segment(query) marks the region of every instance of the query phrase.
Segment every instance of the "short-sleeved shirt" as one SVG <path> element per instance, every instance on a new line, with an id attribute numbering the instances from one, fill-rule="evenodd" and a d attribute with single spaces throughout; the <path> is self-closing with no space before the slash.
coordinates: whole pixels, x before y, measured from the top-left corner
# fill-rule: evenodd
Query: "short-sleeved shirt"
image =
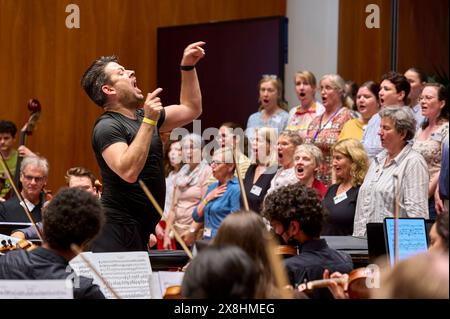
<path id="1" fill-rule="evenodd" d="M 141 188 L 138 182 L 128 183 L 110 169 L 101 154 L 106 148 L 115 143 L 121 142 L 130 145 L 133 141 L 139 129 L 143 119 L 143 110 L 139 108 L 136 112 L 136 119 L 131 119 L 117 112 L 106 112 L 97 119 L 92 133 L 92 144 L 101 173 L 103 183 L 102 204 L 105 208 L 108 223 L 117 224 L 130 224 L 137 225 L 141 230 L 141 239 L 146 240 L 161 218 Z M 164 208 L 165 196 L 165 181 L 163 165 L 163 151 L 162 142 L 159 135 L 159 130 L 165 119 L 165 113 L 163 109 L 153 134 L 150 149 L 147 159 L 138 179 L 145 183 L 160 206 Z"/>
<path id="2" fill-rule="evenodd" d="M 247 123 L 246 132 L 247 137 L 252 141 L 256 136 L 256 129 L 264 127 L 271 127 L 275 129 L 278 135 L 286 128 L 289 118 L 289 113 L 284 110 L 280 110 L 272 116 L 267 120 L 263 120 L 263 112 L 261 111 L 255 113 L 250 116 Z"/>

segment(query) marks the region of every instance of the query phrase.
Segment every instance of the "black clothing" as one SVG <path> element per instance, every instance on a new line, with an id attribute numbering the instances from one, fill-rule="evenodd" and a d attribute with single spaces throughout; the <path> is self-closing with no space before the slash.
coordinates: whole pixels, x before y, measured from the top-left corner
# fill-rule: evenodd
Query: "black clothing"
<path id="1" fill-rule="evenodd" d="M 354 219 L 358 194 L 359 192 L 359 187 L 353 187 L 346 192 L 347 198 L 335 204 L 333 199 L 335 197 L 339 184 L 334 184 L 329 187 L 323 202 L 323 208 L 327 211 L 328 215 L 327 221 L 321 234 L 324 236 L 351 236 L 353 232 Z"/>
<path id="2" fill-rule="evenodd" d="M 16 195 L 14 197 L 0 204 L 0 222 L 23 222 L 27 223 L 30 222 L 26 214 L 24 208 L 20 204 L 20 202 Z M 35 206 L 31 212 L 30 212 L 35 222 L 40 222 L 42 219 L 41 210 L 43 202 L 42 198 L 41 201 Z"/>
<path id="3" fill-rule="evenodd" d="M 53 279 L 64 279 L 71 278 L 74 284 L 74 299 L 106 299 L 98 286 L 92 283 L 93 280 L 82 276 L 77 277 L 67 261 L 63 257 L 48 249 L 39 247 L 29 252 L 20 249 L 9 252 L 3 256 L 0 256 L 0 279 L 40 280 Z M 75 287 L 79 284 L 79 288 Z"/>
<path id="4" fill-rule="evenodd" d="M 244 187 L 247 197 L 249 208 L 255 212 L 260 213 L 262 208 L 262 204 L 267 192 L 270 187 L 271 181 L 276 174 L 277 168 L 275 167 L 270 167 L 266 169 L 266 172 L 274 172 L 269 174 L 265 173 L 261 174 L 255 184 L 253 182 L 257 166 L 257 164 L 251 164 L 248 169 L 246 173 L 245 177 L 243 181 Z M 242 198 L 241 197 L 241 207 L 245 207 L 243 205 Z"/>
<path id="5" fill-rule="evenodd" d="M 329 248 L 325 240 L 323 239 L 316 240 L 311 240 L 304 243 L 300 246 L 299 255 L 288 258 L 285 261 L 285 265 L 287 270 L 290 283 L 294 286 L 309 281 L 322 279 L 324 270 L 327 269 L 332 273 L 338 271 L 342 273 L 348 273 L 352 271 L 353 267 L 352 259 L 348 254 Z M 328 299 L 333 298 L 327 287 L 314 290 L 311 297 L 315 299 Z"/>
<path id="6" fill-rule="evenodd" d="M 146 246 L 150 233 L 154 231 L 156 225 L 161 218 L 141 188 L 138 182 L 128 183 L 111 170 L 103 158 L 102 153 L 108 146 L 118 142 L 123 142 L 130 145 L 134 139 L 139 129 L 143 119 L 143 110 L 136 110 L 136 121 L 116 112 L 106 112 L 98 118 L 93 129 L 92 144 L 101 173 L 103 184 L 103 190 L 101 200 L 106 212 L 107 224 L 114 224 L 113 228 L 117 230 L 126 224 L 125 228 L 134 228 L 139 234 L 133 237 L 116 233 L 117 242 L 109 247 L 108 231 L 101 232 L 99 237 L 93 244 L 93 251 L 124 251 L 133 246 L 133 250 L 146 250 Z M 165 113 L 163 109 L 153 134 L 149 154 L 144 167 L 139 175 L 138 179 L 142 180 L 147 186 L 161 207 L 164 207 L 165 197 L 165 177 L 163 165 L 163 146 L 159 134 L 159 130 L 165 119 Z M 129 240 L 138 241 L 140 242 L 129 242 Z M 126 232 L 123 228 L 120 232 Z"/>

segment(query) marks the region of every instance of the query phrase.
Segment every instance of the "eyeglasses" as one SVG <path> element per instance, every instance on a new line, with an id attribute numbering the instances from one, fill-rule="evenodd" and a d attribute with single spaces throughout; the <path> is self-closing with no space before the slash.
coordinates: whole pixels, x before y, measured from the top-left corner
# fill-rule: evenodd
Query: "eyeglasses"
<path id="1" fill-rule="evenodd" d="M 269 79 L 276 80 L 278 79 L 277 75 L 271 74 L 263 74 L 262 77 L 264 79 Z"/>
<path id="2" fill-rule="evenodd" d="M 45 178 L 45 176 L 34 176 L 26 175 L 22 174 L 22 175 L 26 181 L 31 182 L 33 181 L 33 179 L 38 183 L 43 182 Z"/>
<path id="3" fill-rule="evenodd" d="M 222 161 L 212 160 L 210 163 L 211 167 L 213 165 L 217 165 L 224 164 L 226 163 Z"/>

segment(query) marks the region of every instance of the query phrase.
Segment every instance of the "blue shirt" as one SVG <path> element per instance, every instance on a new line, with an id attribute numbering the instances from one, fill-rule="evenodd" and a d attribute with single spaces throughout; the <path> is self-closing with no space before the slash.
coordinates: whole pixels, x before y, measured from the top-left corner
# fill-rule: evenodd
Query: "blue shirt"
<path id="1" fill-rule="evenodd" d="M 442 153 L 441 166 L 439 180 L 439 192 L 441 199 L 444 199 L 448 200 L 449 198 L 449 144 L 448 135 L 442 147 Z"/>
<path id="2" fill-rule="evenodd" d="M 363 137 L 361 142 L 371 162 L 383 149 L 380 138 L 378 134 L 380 128 L 381 118 L 378 113 L 374 115 L 370 119 L 364 132 Z"/>
<path id="3" fill-rule="evenodd" d="M 266 121 L 263 120 L 262 115 L 262 111 L 254 113 L 249 118 L 247 123 L 246 132 L 247 137 L 251 140 L 255 137 L 255 129 L 265 127 L 271 127 L 275 129 L 278 135 L 285 129 L 288 123 L 289 119 L 289 113 L 284 110 L 281 110 L 275 114 L 270 118 Z"/>
<path id="4" fill-rule="evenodd" d="M 422 112 L 420 104 L 416 104 L 415 106 L 410 109 L 413 111 L 414 117 L 416 121 L 416 130 L 417 132 L 420 128 L 422 123 L 425 119 L 425 118 L 422 114 Z"/>
<path id="5" fill-rule="evenodd" d="M 229 214 L 240 210 L 240 189 L 238 179 L 235 177 L 227 182 L 227 189 L 223 195 L 207 203 L 203 211 L 203 217 L 198 216 L 197 206 L 194 210 L 192 216 L 196 222 L 204 222 L 204 227 L 211 230 L 211 235 L 209 236 L 204 235 L 202 239 L 210 239 L 214 238 L 220 225 L 225 217 Z M 209 186 L 204 198 L 213 190 L 219 186 L 219 182 L 215 182 Z"/>

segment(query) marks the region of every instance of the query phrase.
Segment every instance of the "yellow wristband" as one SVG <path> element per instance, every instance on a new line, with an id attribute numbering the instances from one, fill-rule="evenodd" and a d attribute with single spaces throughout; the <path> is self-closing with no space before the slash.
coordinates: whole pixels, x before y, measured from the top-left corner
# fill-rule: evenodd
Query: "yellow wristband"
<path id="1" fill-rule="evenodd" d="M 146 117 L 144 117 L 143 120 L 143 122 L 153 126 L 156 126 L 157 125 L 157 121 L 155 121 Z"/>
<path id="2" fill-rule="evenodd" d="M 208 204 L 208 200 L 205 198 L 203 201 L 204 205 L 207 205 Z"/>

